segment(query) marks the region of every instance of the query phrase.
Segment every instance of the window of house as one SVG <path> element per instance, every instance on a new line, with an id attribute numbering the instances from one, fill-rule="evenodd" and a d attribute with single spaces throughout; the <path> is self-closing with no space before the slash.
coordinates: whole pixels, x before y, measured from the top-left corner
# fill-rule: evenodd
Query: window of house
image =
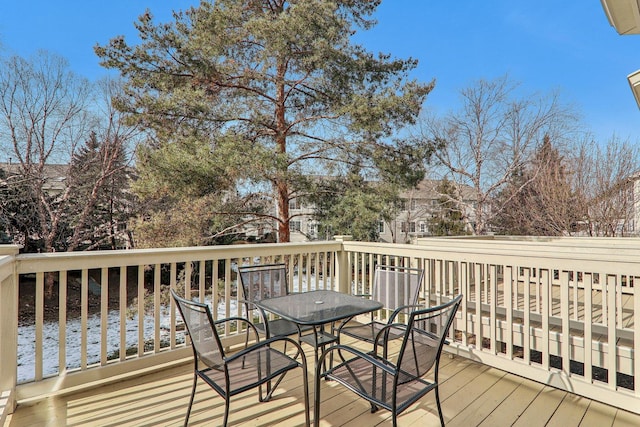
<path id="1" fill-rule="evenodd" d="M 410 225 L 410 232 L 415 232 L 416 230 L 416 224 L 415 222 L 411 222 Z"/>
<path id="2" fill-rule="evenodd" d="M 299 209 L 299 206 L 296 198 L 294 198 L 289 200 L 289 209 Z"/>
<path id="3" fill-rule="evenodd" d="M 384 233 L 385 231 L 385 226 L 384 221 L 379 221 L 378 226 L 378 232 L 380 233 Z"/>
<path id="4" fill-rule="evenodd" d="M 301 231 L 301 222 L 299 221 L 290 221 L 289 223 L 289 227 L 290 231 L 299 232 Z"/>
<path id="5" fill-rule="evenodd" d="M 411 199 L 411 210 L 416 210 L 417 208 L 417 201 L 415 199 Z"/>
<path id="6" fill-rule="evenodd" d="M 400 201 L 400 210 L 405 211 L 407 210 L 407 200 L 404 200 L 404 199 Z"/>
<path id="7" fill-rule="evenodd" d="M 401 221 L 401 232 L 407 232 L 407 223 L 403 221 L 402 223 Z"/>
<path id="8" fill-rule="evenodd" d="M 419 225 L 421 234 L 426 232 L 426 224 L 423 222 L 422 221 Z"/>

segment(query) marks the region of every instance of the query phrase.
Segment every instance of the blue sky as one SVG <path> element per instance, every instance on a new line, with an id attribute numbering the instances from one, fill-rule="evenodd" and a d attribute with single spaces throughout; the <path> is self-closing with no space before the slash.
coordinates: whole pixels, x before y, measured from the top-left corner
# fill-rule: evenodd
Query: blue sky
<path id="1" fill-rule="evenodd" d="M 493 0 L 489 1 L 461 0 L 454 2 L 426 0 L 383 0 L 377 14 L 378 24 L 374 29 L 356 37 L 370 50 L 386 52 L 398 57 L 414 57 L 420 61 L 414 77 L 426 81 L 436 78 L 436 86 L 424 106 L 441 113 L 459 108 L 459 91 L 479 79 L 492 79 L 508 74 L 512 81 L 521 83 L 520 89 L 526 94 L 559 91 L 562 100 L 573 105 L 582 115 L 584 125 L 602 144 L 614 134 L 635 143 L 640 142 L 640 111 L 634 101 L 626 76 L 640 68 L 640 36 L 619 36 L 609 24 L 598 0 Z M 52 1 L 34 0 L 30 1 L 4 1 L 0 9 L 0 55 L 15 53 L 27 58 L 39 48 L 57 53 L 68 59 L 72 70 L 92 80 L 108 74 L 99 65 L 92 46 L 106 43 L 114 36 L 124 34 L 130 42 L 135 41 L 134 21 L 148 7 L 160 23 L 171 19 L 171 11 L 198 4 L 198 0 L 113 0 L 102 2 L 68 0 Z"/>

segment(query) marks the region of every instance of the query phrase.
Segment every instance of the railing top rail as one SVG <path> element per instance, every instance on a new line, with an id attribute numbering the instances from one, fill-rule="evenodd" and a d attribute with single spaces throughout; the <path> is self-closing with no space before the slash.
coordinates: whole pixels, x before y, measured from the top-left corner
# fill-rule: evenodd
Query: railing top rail
<path id="1" fill-rule="evenodd" d="M 604 248 L 593 248 L 579 245 L 563 247 L 530 246 L 523 241 L 519 244 L 505 245 L 501 243 L 493 244 L 489 241 L 465 241 L 461 239 L 426 239 L 415 245 L 405 244 L 398 244 L 355 242 L 351 241 L 344 242 L 344 250 L 366 252 L 382 255 L 392 253 L 402 256 L 441 259 L 454 259 L 475 262 L 509 262 L 515 265 L 530 264 L 536 263 L 545 265 L 560 266 L 569 266 L 573 268 L 586 263 L 593 266 L 615 265 L 634 270 L 638 274 L 640 246 L 636 249 Z"/>
<path id="2" fill-rule="evenodd" d="M 419 240 L 454 240 L 477 241 L 515 242 L 520 242 L 563 243 L 572 244 L 577 241 L 589 242 L 593 244 L 624 244 L 628 243 L 636 245 L 640 245 L 640 237 L 615 237 L 585 236 L 524 236 L 502 235 L 485 235 L 481 236 L 448 236 L 438 237 L 436 236 L 419 238 Z"/>
<path id="3" fill-rule="evenodd" d="M 558 250 L 562 248 L 597 249 L 606 251 L 617 250 L 640 250 L 640 238 L 615 238 L 593 237 L 552 237 L 486 236 L 466 237 L 459 236 L 437 238 L 439 237 L 421 238 L 417 240 L 417 245 L 422 245 L 439 244 L 444 241 L 450 244 L 462 244 L 472 246 L 480 246 L 503 247 L 507 248 L 514 247 L 522 247 L 541 248 L 541 250 Z"/>
<path id="4" fill-rule="evenodd" d="M 7 255 L 0 255 L 0 282 L 14 274 L 14 257 Z"/>
<path id="5" fill-rule="evenodd" d="M 295 255 L 314 252 L 341 250 L 341 242 L 331 241 L 307 243 L 254 244 L 240 245 L 196 247 L 166 248 L 81 252 L 26 254 L 16 256 L 19 274 L 52 271 L 58 270 L 62 262 L 67 270 L 91 268 L 114 267 L 188 261 L 189 260 L 235 258 L 261 256 L 284 255 Z"/>

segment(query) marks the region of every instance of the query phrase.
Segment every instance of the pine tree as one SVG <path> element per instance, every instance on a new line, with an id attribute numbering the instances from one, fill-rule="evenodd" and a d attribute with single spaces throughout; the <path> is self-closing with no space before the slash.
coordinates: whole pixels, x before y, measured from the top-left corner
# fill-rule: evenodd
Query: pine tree
<path id="1" fill-rule="evenodd" d="M 449 181 L 445 179 L 438 186 L 437 192 L 441 195 L 438 200 L 437 208 L 432 214 L 429 224 L 429 231 L 431 235 L 438 236 L 455 236 L 468 234 L 465 229 L 465 225 L 462 210 L 455 201 L 459 198 L 455 194 L 456 190 L 455 186 Z"/>
<path id="2" fill-rule="evenodd" d="M 499 233 L 519 235 L 553 236 L 570 234 L 575 228 L 580 219 L 584 216 L 571 185 L 568 172 L 563 157 L 552 144 L 549 136 L 545 135 L 529 166 L 520 173 L 515 175 L 506 191 L 502 193 L 501 197 L 505 198 L 504 208 L 498 216 L 494 225 Z"/>
<path id="3" fill-rule="evenodd" d="M 126 237 L 124 228 L 131 213 L 132 201 L 128 188 L 130 179 L 124 148 L 119 141 L 100 140 L 95 132 L 92 132 L 86 142 L 72 157 L 69 186 L 73 190 L 69 213 L 69 220 L 73 230 L 68 239 L 68 250 L 103 248 L 115 249 L 122 245 L 122 240 Z"/>
<path id="4" fill-rule="evenodd" d="M 340 235 L 350 235 L 353 239 L 361 241 L 377 241 L 379 237 L 379 226 L 381 221 L 389 221 L 396 216 L 398 210 L 393 207 L 398 205 L 399 200 L 397 188 L 388 182 L 367 182 L 357 171 L 353 170 L 345 179 L 335 180 L 322 179 L 318 181 L 315 189 L 305 200 L 316 207 L 314 218 L 318 223 L 319 228 L 325 236 Z"/>
<path id="5" fill-rule="evenodd" d="M 118 69 L 127 82 L 127 94 L 117 105 L 139 124 L 153 131 L 149 144 L 139 152 L 140 181 L 135 191 L 161 216 L 180 214 L 177 202 L 193 203 L 206 198 L 212 214 L 227 215 L 239 224 L 246 221 L 272 219 L 277 225 L 279 241 L 289 241 L 289 202 L 298 195 L 310 193 L 306 176 L 319 174 L 342 178 L 353 165 L 365 171 L 366 179 L 379 179 L 394 165 L 388 160 L 398 158 L 404 177 L 413 177 L 408 171 L 420 171 L 423 158 L 416 155 L 415 147 L 406 146 L 391 140 L 398 128 L 414 122 L 433 83 L 423 84 L 407 77 L 418 63 L 412 59 L 393 59 L 387 54 L 376 55 L 353 43 L 350 37 L 358 30 L 370 29 L 376 23 L 370 18 L 381 1 L 361 0 L 218 0 L 214 2 L 202 1 L 199 6 L 176 14 L 173 23 L 155 24 L 149 11 L 136 24 L 143 43 L 132 47 L 121 37 L 95 49 L 104 66 Z M 216 235 L 231 226 L 227 220 L 210 220 L 210 235 Z M 275 209 L 255 209 L 257 201 L 271 200 Z"/>
<path id="6" fill-rule="evenodd" d="M 4 242 L 21 245 L 24 252 L 39 252 L 45 249 L 44 241 L 39 236 L 40 222 L 37 213 L 38 199 L 35 194 L 29 180 L 19 173 L 13 173 L 0 169 L 0 234 Z"/>

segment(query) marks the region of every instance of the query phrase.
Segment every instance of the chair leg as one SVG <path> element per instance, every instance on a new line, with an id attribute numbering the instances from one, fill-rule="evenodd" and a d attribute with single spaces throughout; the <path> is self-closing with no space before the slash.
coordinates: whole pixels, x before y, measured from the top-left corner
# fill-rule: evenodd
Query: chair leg
<path id="1" fill-rule="evenodd" d="M 262 389 L 260 386 L 259 397 L 259 402 L 265 402 L 270 400 L 273 394 L 287 373 L 285 371 L 273 384 L 273 380 L 266 383 L 266 393 L 265 397 L 262 397 Z M 301 353 L 299 349 L 296 349 L 296 354 L 292 358 L 296 360 Z M 287 344 L 285 341 L 283 352 L 286 354 Z"/>
<path id="2" fill-rule="evenodd" d="M 286 372 L 285 371 L 276 381 L 272 386 L 272 382 L 270 380 L 267 384 L 267 392 L 266 396 L 262 399 L 262 392 L 260 387 L 260 402 L 265 402 L 271 399 L 273 393 L 276 389 L 286 374 Z"/>
<path id="3" fill-rule="evenodd" d="M 279 377 L 279 378 L 274 385 L 272 385 L 272 381 L 269 381 L 266 386 L 267 393 L 264 399 L 262 397 L 262 393 L 260 389 L 260 396 L 259 400 L 262 402 L 269 401 L 273 393 L 280 383 L 283 378 L 284 378 L 284 374 Z M 285 340 L 283 351 L 286 355 L 287 347 L 287 343 Z"/>
<path id="4" fill-rule="evenodd" d="M 439 396 L 439 388 L 436 384 L 435 391 L 435 392 L 437 407 L 439 416 L 441 424 L 442 427 L 446 426 L 445 425 L 444 419 L 441 407 Z"/>
<path id="5" fill-rule="evenodd" d="M 321 366 L 316 363 L 315 370 L 316 371 L 315 375 L 314 406 L 314 427 L 319 427 L 320 423 L 320 385 L 322 381 L 320 381 L 321 375 Z"/>
<path id="6" fill-rule="evenodd" d="M 186 427 L 188 426 L 188 423 L 192 406 L 194 400 L 197 384 L 198 376 L 194 371 L 194 379 L 189 403 L 185 420 L 184 425 Z"/>
<path id="7" fill-rule="evenodd" d="M 227 426 L 228 420 L 229 411 L 230 403 L 230 397 L 227 395 L 225 398 L 225 408 L 223 422 L 222 426 L 225 427 Z"/>
<path id="8" fill-rule="evenodd" d="M 308 373 L 306 367 L 306 360 L 301 366 L 303 373 L 303 381 L 305 405 L 305 416 L 306 426 L 310 427 L 310 416 L 309 411 L 310 409 L 309 394 Z"/>

